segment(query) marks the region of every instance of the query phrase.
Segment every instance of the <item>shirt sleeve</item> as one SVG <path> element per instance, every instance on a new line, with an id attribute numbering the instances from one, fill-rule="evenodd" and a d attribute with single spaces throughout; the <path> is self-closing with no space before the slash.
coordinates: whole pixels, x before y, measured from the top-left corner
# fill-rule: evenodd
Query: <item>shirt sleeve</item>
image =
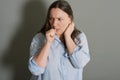
<path id="1" fill-rule="evenodd" d="M 82 32 L 83 33 L 79 33 L 81 34 L 76 37 L 80 40 L 80 43 L 77 43 L 77 41 L 75 41 L 77 46 L 76 47 L 73 52 L 72 55 L 69 55 L 70 60 L 72 65 L 73 65 L 74 68 L 82 68 L 90 61 L 90 57 L 88 45 L 87 39 L 85 34 Z"/>
<path id="2" fill-rule="evenodd" d="M 45 39 L 44 35 L 41 33 L 37 34 L 33 37 L 32 43 L 31 41 L 30 52 L 30 56 L 29 60 L 28 67 L 30 71 L 33 75 L 39 75 L 43 73 L 44 72 L 44 68 L 43 68 L 39 66 L 38 65 L 34 60 L 34 56 L 39 52 L 42 47 L 44 43 Z"/>

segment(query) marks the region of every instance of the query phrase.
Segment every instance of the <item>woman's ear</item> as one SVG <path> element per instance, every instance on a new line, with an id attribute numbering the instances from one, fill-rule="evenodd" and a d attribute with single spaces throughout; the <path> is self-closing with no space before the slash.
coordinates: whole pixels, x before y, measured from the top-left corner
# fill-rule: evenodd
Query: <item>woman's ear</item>
<path id="1" fill-rule="evenodd" d="M 69 24 L 71 24 L 73 22 L 70 17 Z"/>
<path id="2" fill-rule="evenodd" d="M 68 16 L 70 17 L 70 21 L 71 23 L 75 21 L 73 21 L 73 16 Z"/>

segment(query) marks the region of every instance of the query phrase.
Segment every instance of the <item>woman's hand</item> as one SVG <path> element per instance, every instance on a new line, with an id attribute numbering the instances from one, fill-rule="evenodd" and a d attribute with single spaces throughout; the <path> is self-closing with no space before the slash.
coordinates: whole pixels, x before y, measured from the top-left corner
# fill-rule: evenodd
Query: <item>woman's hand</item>
<path id="1" fill-rule="evenodd" d="M 72 54 L 76 46 L 76 45 L 71 37 L 71 35 L 74 30 L 74 23 L 72 23 L 74 22 L 70 23 L 66 29 L 66 31 L 64 33 L 65 40 L 66 46 L 68 50 L 69 54 Z"/>
<path id="2" fill-rule="evenodd" d="M 55 33 L 55 29 L 51 29 L 46 32 L 46 36 L 47 42 L 51 43 L 54 39 Z"/>
<path id="3" fill-rule="evenodd" d="M 74 22 L 73 22 L 69 24 L 64 33 L 64 36 L 67 37 L 71 37 L 71 35 L 74 30 Z"/>

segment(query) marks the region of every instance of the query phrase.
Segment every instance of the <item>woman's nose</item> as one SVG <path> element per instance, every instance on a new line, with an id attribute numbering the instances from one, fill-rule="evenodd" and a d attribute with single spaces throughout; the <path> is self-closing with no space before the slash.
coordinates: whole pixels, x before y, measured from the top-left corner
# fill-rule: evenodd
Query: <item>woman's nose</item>
<path id="1" fill-rule="evenodd" d="M 57 24 L 57 20 L 53 20 L 53 26 L 55 27 Z"/>

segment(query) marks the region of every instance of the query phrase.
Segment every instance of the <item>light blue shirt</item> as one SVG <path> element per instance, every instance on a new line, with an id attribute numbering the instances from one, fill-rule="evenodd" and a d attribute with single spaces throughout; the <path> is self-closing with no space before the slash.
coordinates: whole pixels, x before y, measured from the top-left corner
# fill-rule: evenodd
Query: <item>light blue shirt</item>
<path id="1" fill-rule="evenodd" d="M 83 32 L 79 34 L 74 40 L 76 44 L 77 45 L 72 54 L 73 55 L 69 55 L 67 49 L 65 48 L 63 43 L 61 42 L 57 36 L 55 36 L 55 38 L 50 47 L 49 55 L 48 56 L 47 60 L 47 64 L 45 68 L 43 68 L 39 66 L 36 63 L 33 58 L 37 53 L 39 53 L 40 50 L 44 44 L 45 40 L 46 40 L 45 36 L 41 33 L 36 34 L 33 38 L 32 43 L 31 41 L 30 52 L 29 67 L 30 72 L 34 75 L 32 76 L 31 80 L 82 80 L 82 75 L 84 66 L 90 61 L 90 58 L 88 44 L 87 39 L 84 33 Z M 78 41 L 79 39 L 80 41 L 80 42 Z"/>

